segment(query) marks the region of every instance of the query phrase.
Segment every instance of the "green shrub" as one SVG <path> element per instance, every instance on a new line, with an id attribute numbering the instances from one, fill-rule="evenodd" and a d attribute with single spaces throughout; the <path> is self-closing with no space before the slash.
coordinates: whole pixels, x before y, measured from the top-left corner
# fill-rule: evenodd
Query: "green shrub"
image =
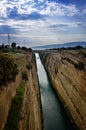
<path id="1" fill-rule="evenodd" d="M 27 71 L 23 71 L 22 74 L 22 79 L 26 81 L 28 80 L 28 76 Z"/>
<path id="2" fill-rule="evenodd" d="M 6 54 L 0 53 L 0 86 L 5 85 L 11 81 L 14 81 L 18 72 L 17 65 L 15 63 L 14 59 L 10 56 Z"/>
<path id="3" fill-rule="evenodd" d="M 32 65 L 30 63 L 26 65 L 26 67 L 28 70 L 32 68 Z"/>
<path id="4" fill-rule="evenodd" d="M 19 127 L 19 122 L 21 118 L 21 110 L 23 102 L 24 96 L 24 83 L 22 82 L 16 92 L 16 94 L 12 101 L 12 102 L 9 112 L 6 124 L 4 130 L 18 130 L 19 129 L 18 125 Z"/>
<path id="5" fill-rule="evenodd" d="M 78 64 L 75 64 L 75 68 L 76 68 L 80 70 L 84 70 L 84 63 L 82 62 L 78 62 Z"/>

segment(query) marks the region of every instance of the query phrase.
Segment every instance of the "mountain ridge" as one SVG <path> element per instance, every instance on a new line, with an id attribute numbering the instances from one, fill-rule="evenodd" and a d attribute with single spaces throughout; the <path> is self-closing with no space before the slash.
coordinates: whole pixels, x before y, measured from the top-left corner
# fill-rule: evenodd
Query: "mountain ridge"
<path id="1" fill-rule="evenodd" d="M 64 47 L 65 48 L 79 46 L 86 47 L 86 42 L 82 41 L 81 42 L 77 41 L 79 42 L 67 42 L 69 43 L 56 44 L 44 45 L 40 46 L 42 45 L 38 46 L 31 47 L 34 49 L 49 49 L 60 48 Z"/>

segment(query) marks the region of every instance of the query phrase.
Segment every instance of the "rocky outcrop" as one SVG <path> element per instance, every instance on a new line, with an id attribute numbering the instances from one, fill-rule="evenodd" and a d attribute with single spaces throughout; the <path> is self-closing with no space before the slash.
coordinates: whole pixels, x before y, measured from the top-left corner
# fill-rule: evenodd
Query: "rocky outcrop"
<path id="1" fill-rule="evenodd" d="M 78 56 L 78 52 L 73 50 L 73 52 L 66 51 L 56 52 L 58 53 L 47 54 L 44 61 L 45 67 L 47 71 L 51 81 L 58 95 L 69 115 L 71 120 L 77 125 L 80 130 L 86 130 L 86 58 L 83 53 L 83 56 L 80 52 Z"/>

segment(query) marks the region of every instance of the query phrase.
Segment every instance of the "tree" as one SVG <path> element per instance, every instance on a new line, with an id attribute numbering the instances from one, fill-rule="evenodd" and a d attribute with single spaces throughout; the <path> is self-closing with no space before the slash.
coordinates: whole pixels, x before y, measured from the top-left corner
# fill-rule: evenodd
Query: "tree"
<path id="1" fill-rule="evenodd" d="M 25 51 L 27 51 L 28 50 L 24 45 L 21 49 Z"/>
<path id="2" fill-rule="evenodd" d="M 8 49 L 10 47 L 7 45 L 5 45 L 5 48 Z"/>
<path id="3" fill-rule="evenodd" d="M 11 45 L 11 46 L 14 50 L 16 47 L 16 43 L 14 41 Z"/>
<path id="4" fill-rule="evenodd" d="M 22 48 L 19 46 L 17 46 L 18 51 L 20 49 Z"/>
<path id="5" fill-rule="evenodd" d="M 73 49 L 82 49 L 83 47 L 79 45 L 78 45 Z"/>
<path id="6" fill-rule="evenodd" d="M 31 52 L 32 52 L 32 49 L 31 48 L 27 49 Z"/>

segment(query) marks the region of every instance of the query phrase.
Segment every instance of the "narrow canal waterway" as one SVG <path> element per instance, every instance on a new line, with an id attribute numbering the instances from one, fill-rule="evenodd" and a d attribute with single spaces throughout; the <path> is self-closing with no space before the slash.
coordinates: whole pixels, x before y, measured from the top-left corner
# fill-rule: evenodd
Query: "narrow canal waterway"
<path id="1" fill-rule="evenodd" d="M 58 98 L 55 93 L 50 83 L 45 70 L 43 66 L 38 53 L 35 54 L 36 58 L 37 70 L 38 74 L 40 89 L 41 95 L 42 107 L 43 111 L 44 123 L 44 130 L 74 130 L 74 129 L 70 123 L 61 104 L 58 99 Z"/>

